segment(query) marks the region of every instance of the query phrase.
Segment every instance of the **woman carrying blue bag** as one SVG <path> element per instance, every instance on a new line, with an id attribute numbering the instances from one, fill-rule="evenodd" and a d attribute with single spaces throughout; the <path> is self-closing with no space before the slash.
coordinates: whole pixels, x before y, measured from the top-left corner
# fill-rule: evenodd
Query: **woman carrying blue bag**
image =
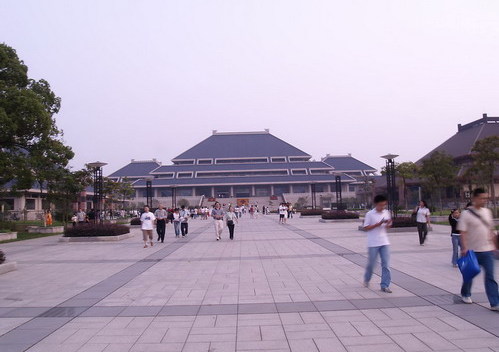
<path id="1" fill-rule="evenodd" d="M 488 197 L 483 189 L 474 189 L 472 206 L 468 207 L 461 215 L 457 227 L 461 235 L 461 254 L 463 257 L 473 255 L 467 251 L 474 251 L 477 262 L 484 270 L 484 281 L 485 289 L 490 305 L 490 309 L 494 311 L 499 311 L 499 295 L 498 286 L 494 276 L 494 264 L 495 236 L 493 232 L 493 223 L 492 212 L 485 207 Z M 459 262 L 463 275 L 463 282 L 461 290 L 462 301 L 469 304 L 473 303 L 471 297 L 471 291 L 473 279 L 466 276 L 462 266 L 464 258 Z"/>

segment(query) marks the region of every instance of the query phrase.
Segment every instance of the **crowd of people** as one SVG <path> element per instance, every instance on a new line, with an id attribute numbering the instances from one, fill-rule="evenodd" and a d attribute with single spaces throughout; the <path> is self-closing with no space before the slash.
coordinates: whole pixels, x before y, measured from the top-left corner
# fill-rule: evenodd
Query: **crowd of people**
<path id="1" fill-rule="evenodd" d="M 458 266 L 458 256 L 464 257 L 469 251 L 473 251 L 479 264 L 484 270 L 484 282 L 486 294 L 490 304 L 490 309 L 494 311 L 499 310 L 499 296 L 498 285 L 495 280 L 494 271 L 495 252 L 499 249 L 498 238 L 494 224 L 491 210 L 485 207 L 488 197 L 483 189 L 477 188 L 473 193 L 472 200 L 462 212 L 458 209 L 453 209 L 449 216 L 450 231 L 452 246 L 452 253 L 451 262 L 454 267 Z M 364 276 L 364 286 L 368 288 L 372 275 L 374 266 L 379 255 L 381 264 L 381 292 L 392 293 L 390 286 L 391 281 L 390 262 L 390 244 L 386 230 L 391 227 L 393 223 L 390 212 L 386 209 L 387 199 L 383 195 L 379 195 L 374 198 L 375 207 L 366 214 L 363 227 L 367 234 L 368 258 Z M 420 201 L 418 207 L 413 211 L 416 219 L 420 245 L 424 245 L 426 240 L 430 223 L 430 212 L 425 201 Z M 474 303 L 471 298 L 472 279 L 466 281 L 463 279 L 461 290 L 461 300 L 468 304 Z"/>

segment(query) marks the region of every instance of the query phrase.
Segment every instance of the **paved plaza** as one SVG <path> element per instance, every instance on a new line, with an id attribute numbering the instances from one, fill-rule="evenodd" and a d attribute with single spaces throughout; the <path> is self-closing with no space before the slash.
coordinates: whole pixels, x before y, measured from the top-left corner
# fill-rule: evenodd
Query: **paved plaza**
<path id="1" fill-rule="evenodd" d="M 481 275 L 475 280 L 472 305 L 462 304 L 458 295 L 461 281 L 459 271 L 451 266 L 451 244 L 448 226 L 435 225 L 424 247 L 419 246 L 417 233 L 390 233 L 392 245 L 392 295 L 379 291 L 379 269 L 367 289 L 362 284 L 366 250 L 365 233 L 357 230 L 359 222 L 320 223 L 317 218 L 293 218 L 285 225 L 278 225 L 276 216 L 270 215 L 256 219 L 242 218 L 236 228 L 235 240 L 230 242 L 226 228 L 222 242 L 216 242 L 212 221 L 194 220 L 190 222 L 190 233 L 186 238 L 174 239 L 172 226 L 167 227 L 167 240 L 144 250 L 140 230 L 132 229 L 136 236 L 123 241 L 111 243 L 63 243 L 52 237 L 0 245 L 11 261 L 18 261 L 18 270 L 0 276 L 0 351 L 61 352 L 126 352 L 165 351 L 202 352 L 249 351 L 384 351 L 499 351 L 499 314 L 488 309 Z"/>

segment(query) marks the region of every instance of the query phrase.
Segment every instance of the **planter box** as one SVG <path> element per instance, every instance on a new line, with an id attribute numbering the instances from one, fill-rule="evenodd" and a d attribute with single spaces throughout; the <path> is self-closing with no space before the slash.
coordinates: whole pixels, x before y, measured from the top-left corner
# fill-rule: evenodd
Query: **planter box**
<path id="1" fill-rule="evenodd" d="M 320 219 L 319 222 L 326 223 L 348 223 L 361 222 L 364 220 L 360 219 Z"/>
<path id="2" fill-rule="evenodd" d="M 48 227 L 38 226 L 30 226 L 27 228 L 27 232 L 30 233 L 42 233 L 46 234 L 53 233 L 60 233 L 64 232 L 64 227 L 62 226 L 52 226 Z"/>
<path id="3" fill-rule="evenodd" d="M 389 228 L 387 231 L 387 233 L 404 233 L 413 232 L 417 234 L 417 227 L 401 227 L 397 228 Z M 363 226 L 359 226 L 358 230 L 363 231 Z M 428 230 L 428 232 L 431 232 L 432 230 L 431 226 Z"/>
<path id="4" fill-rule="evenodd" d="M 100 236 L 78 237 L 62 237 L 58 240 L 61 242 L 112 242 L 119 241 L 133 237 L 135 235 L 132 233 L 128 233 L 126 234 L 115 236 Z"/>
<path id="5" fill-rule="evenodd" d="M 0 241 L 3 241 L 17 239 L 17 232 L 9 232 L 5 233 L 0 233 Z"/>
<path id="6" fill-rule="evenodd" d="M 300 218 L 320 218 L 323 216 L 321 215 L 300 215 Z"/>
<path id="7" fill-rule="evenodd" d="M 17 263 L 15 262 L 7 262 L 3 264 L 0 264 L 0 275 L 11 271 L 17 270 Z"/>

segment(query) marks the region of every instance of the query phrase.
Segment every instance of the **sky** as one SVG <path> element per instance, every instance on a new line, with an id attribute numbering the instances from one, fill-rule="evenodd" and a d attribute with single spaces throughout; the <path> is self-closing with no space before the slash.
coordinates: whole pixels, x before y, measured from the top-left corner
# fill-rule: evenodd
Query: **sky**
<path id="1" fill-rule="evenodd" d="M 167 165 L 173 158 L 211 135 L 213 131 L 261 131 L 268 128 L 272 134 L 303 150 L 319 160 L 327 154 L 342 155 L 349 154 L 378 169 L 385 164 L 380 156 L 390 153 L 401 155 L 395 161 L 416 161 L 457 132 L 457 126 L 481 118 L 483 113 L 499 117 L 499 1 L 493 0 L 375 0 L 221 0 L 133 1 L 1 0 L 0 5 L 0 41 L 14 48 L 29 69 L 28 75 L 34 79 L 46 79 L 62 101 L 61 111 L 56 115 L 57 124 L 64 132 L 64 140 L 76 154 L 70 165 L 77 170 L 95 160 L 108 162 L 103 174 L 110 174 L 131 161 L 155 158 Z"/>

